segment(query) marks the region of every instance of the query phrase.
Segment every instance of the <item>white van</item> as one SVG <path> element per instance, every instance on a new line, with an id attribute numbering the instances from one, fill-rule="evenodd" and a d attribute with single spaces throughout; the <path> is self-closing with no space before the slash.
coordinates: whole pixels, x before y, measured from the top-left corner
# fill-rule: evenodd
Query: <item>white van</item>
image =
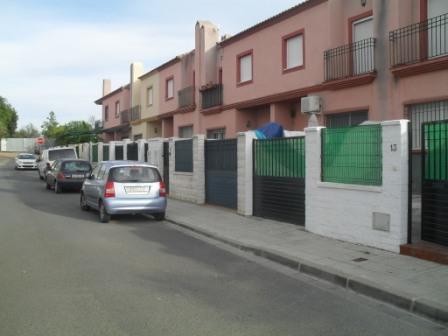
<path id="1" fill-rule="evenodd" d="M 68 159 L 78 159 L 75 149 L 71 147 L 59 147 L 55 148 L 44 149 L 40 156 L 38 162 L 38 170 L 39 178 L 43 181 L 46 177 L 47 171 L 52 165 L 55 160 Z"/>

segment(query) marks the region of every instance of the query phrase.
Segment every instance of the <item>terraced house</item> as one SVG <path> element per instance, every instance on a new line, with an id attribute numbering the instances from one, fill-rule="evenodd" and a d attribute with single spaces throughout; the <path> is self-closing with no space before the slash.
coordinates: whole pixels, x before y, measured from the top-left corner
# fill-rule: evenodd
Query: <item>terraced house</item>
<path id="1" fill-rule="evenodd" d="M 169 137 L 190 137 L 194 134 L 205 134 L 210 138 L 233 138 L 239 132 L 254 129 L 269 121 L 281 123 L 288 130 L 302 130 L 307 124 L 307 117 L 302 114 L 301 98 L 311 95 L 319 96 L 322 104 L 320 123 L 329 127 L 356 125 L 367 120 L 377 121 L 391 119 L 408 118 L 413 121 L 413 146 L 418 152 L 420 125 L 422 121 L 445 119 L 448 115 L 448 0 L 308 0 L 251 27 L 231 37 L 223 36 L 213 23 L 202 21 L 196 23 L 194 49 L 144 74 L 140 65 L 131 69 L 131 84 L 109 93 L 107 89 L 96 103 L 102 105 L 105 131 L 110 139 L 128 135 L 134 138 Z M 115 111 L 118 93 L 125 100 L 126 95 L 132 95 L 132 134 L 124 132 L 127 120 Z"/>

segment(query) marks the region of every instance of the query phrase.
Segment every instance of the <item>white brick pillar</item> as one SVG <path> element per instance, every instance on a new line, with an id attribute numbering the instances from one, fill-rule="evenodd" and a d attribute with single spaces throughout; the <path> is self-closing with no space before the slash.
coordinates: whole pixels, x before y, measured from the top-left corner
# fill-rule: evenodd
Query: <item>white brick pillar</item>
<path id="1" fill-rule="evenodd" d="M 194 190 L 196 193 L 196 203 L 201 204 L 205 204 L 205 141 L 205 135 L 195 135 L 193 138 L 193 182 Z"/>
<path id="2" fill-rule="evenodd" d="M 115 160 L 115 141 L 110 141 L 109 144 L 109 160 L 111 161 Z"/>
<path id="3" fill-rule="evenodd" d="M 103 153 L 104 149 L 103 144 L 104 146 L 103 142 L 99 142 L 97 143 L 98 145 L 98 162 L 102 162 L 103 160 Z"/>
<path id="4" fill-rule="evenodd" d="M 163 142 L 164 142 L 162 138 L 154 138 L 148 140 L 148 163 L 152 165 L 157 166 L 161 174 L 163 174 L 163 168 L 164 170 L 163 161 Z"/>
<path id="5" fill-rule="evenodd" d="M 409 155 L 408 128 L 409 120 L 393 120 L 391 121 L 385 121 L 381 123 L 383 136 L 382 142 L 383 150 L 383 193 L 389 200 L 389 207 L 391 214 L 391 221 L 390 226 L 394 241 L 398 244 L 404 244 L 407 242 L 408 210 L 408 194 L 409 186 L 408 173 Z"/>
<path id="6" fill-rule="evenodd" d="M 145 145 L 147 142 L 147 140 L 143 139 L 139 139 L 138 141 L 137 139 L 138 149 L 138 161 L 141 162 L 145 162 Z"/>
<path id="7" fill-rule="evenodd" d="M 127 145 L 130 143 L 132 143 L 132 141 L 128 139 L 124 139 L 126 140 L 123 140 L 123 160 L 127 160 Z"/>
<path id="8" fill-rule="evenodd" d="M 249 216 L 253 215 L 253 139 L 256 138 L 254 131 L 240 132 L 237 137 L 237 183 L 238 213 L 242 215 Z"/>
<path id="9" fill-rule="evenodd" d="M 317 228 L 320 222 L 316 217 L 321 209 L 315 209 L 314 192 L 317 188 L 317 186 L 321 179 L 321 130 L 325 127 L 309 127 L 305 129 L 305 160 L 306 164 L 305 181 L 305 228 L 312 232 L 318 232 Z"/>
<path id="10" fill-rule="evenodd" d="M 82 143 L 81 146 L 81 153 L 80 155 L 83 160 L 91 161 L 90 160 L 90 147 L 91 147 L 89 143 Z"/>

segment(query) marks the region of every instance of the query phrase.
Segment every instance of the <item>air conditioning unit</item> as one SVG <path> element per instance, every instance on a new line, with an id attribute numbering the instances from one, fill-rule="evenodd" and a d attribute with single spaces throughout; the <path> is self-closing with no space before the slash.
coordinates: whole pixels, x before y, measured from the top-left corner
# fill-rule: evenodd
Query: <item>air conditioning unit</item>
<path id="1" fill-rule="evenodd" d="M 318 96 L 309 96 L 307 97 L 302 97 L 301 100 L 301 112 L 304 113 L 320 113 L 321 111 L 322 104 L 321 103 L 321 98 Z"/>

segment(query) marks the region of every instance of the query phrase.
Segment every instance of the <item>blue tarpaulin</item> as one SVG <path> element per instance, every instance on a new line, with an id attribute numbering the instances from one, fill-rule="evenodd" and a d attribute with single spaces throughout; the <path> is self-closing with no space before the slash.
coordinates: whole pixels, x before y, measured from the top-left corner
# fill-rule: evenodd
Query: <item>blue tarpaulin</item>
<path id="1" fill-rule="evenodd" d="M 265 139 L 280 138 L 284 137 L 284 132 L 283 128 L 280 124 L 276 123 L 267 123 L 261 127 L 256 130 L 255 131 L 256 135 L 258 139 Z"/>

